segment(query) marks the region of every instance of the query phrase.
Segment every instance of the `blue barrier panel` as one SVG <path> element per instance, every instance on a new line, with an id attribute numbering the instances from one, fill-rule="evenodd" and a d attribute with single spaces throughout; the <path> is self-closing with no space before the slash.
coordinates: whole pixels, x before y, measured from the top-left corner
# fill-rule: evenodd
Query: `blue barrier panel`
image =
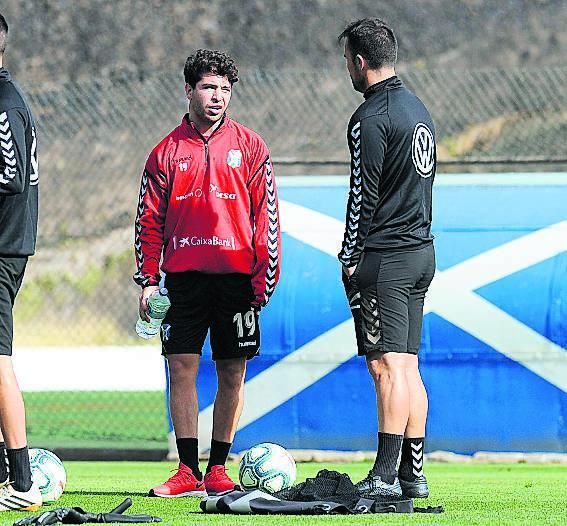
<path id="1" fill-rule="evenodd" d="M 429 395 L 428 450 L 444 449 L 467 454 L 478 450 L 567 452 L 567 174 L 438 175 L 434 192 L 434 229 L 436 237 L 437 273 L 427 299 L 420 357 L 422 372 Z M 290 178 L 279 180 L 280 213 L 283 231 L 283 263 L 280 284 L 262 317 L 262 356 L 249 362 L 245 408 L 233 450 L 238 451 L 262 441 L 275 441 L 286 447 L 349 450 L 374 450 L 377 430 L 374 389 L 363 360 L 355 356 L 354 330 L 340 279 L 340 269 L 336 257 L 342 237 L 348 180 L 340 177 Z M 216 382 L 209 350 L 205 351 L 199 378 L 201 447 L 207 447 Z"/>

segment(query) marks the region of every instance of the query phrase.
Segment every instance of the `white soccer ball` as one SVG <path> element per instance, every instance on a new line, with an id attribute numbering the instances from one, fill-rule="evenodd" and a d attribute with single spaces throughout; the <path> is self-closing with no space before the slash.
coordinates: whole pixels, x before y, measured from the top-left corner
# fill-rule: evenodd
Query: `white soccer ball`
<path id="1" fill-rule="evenodd" d="M 270 443 L 262 443 L 252 447 L 245 453 L 241 459 L 239 469 L 239 479 L 243 490 L 250 490 L 259 489 L 268 493 L 274 493 L 292 486 L 296 478 L 296 465 L 292 456 L 282 447 L 276 444 Z"/>
<path id="2" fill-rule="evenodd" d="M 39 486 L 44 503 L 54 502 L 61 496 L 65 488 L 66 482 L 66 472 L 62 462 L 54 453 L 48 450 L 35 448 L 29 450 L 30 463 L 32 478 Z"/>

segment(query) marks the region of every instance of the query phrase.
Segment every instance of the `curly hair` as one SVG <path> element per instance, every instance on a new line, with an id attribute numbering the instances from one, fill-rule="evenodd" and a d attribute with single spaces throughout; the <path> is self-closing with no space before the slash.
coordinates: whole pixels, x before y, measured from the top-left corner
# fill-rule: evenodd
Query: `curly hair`
<path id="1" fill-rule="evenodd" d="M 185 62 L 184 71 L 185 82 L 194 88 L 204 75 L 210 74 L 226 76 L 232 85 L 238 82 L 238 70 L 234 60 L 225 53 L 216 50 L 198 49 L 195 53 L 189 56 Z"/>

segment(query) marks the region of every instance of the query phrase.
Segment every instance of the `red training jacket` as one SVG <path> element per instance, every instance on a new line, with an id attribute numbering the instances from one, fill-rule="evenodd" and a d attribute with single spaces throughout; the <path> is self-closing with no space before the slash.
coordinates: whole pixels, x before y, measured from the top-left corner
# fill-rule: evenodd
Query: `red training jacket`
<path id="1" fill-rule="evenodd" d="M 159 284 L 161 267 L 166 272 L 197 271 L 214 274 L 238 272 L 250 275 L 255 296 L 254 306 L 265 306 L 279 280 L 281 244 L 275 179 L 268 148 L 259 135 L 225 115 L 221 124 L 208 138 L 203 137 L 185 115 L 181 123 L 156 146 L 149 156 L 142 176 L 135 228 L 135 249 L 138 270 L 133 279 L 142 287 Z"/>

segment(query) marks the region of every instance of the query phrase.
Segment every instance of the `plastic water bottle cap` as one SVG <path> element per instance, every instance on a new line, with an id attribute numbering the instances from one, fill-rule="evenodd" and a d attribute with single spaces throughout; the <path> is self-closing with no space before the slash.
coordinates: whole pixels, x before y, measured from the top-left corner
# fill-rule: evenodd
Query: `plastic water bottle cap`
<path id="1" fill-rule="evenodd" d="M 168 295 L 168 291 L 167 288 L 164 287 L 159 290 L 160 295 L 164 296 Z"/>

